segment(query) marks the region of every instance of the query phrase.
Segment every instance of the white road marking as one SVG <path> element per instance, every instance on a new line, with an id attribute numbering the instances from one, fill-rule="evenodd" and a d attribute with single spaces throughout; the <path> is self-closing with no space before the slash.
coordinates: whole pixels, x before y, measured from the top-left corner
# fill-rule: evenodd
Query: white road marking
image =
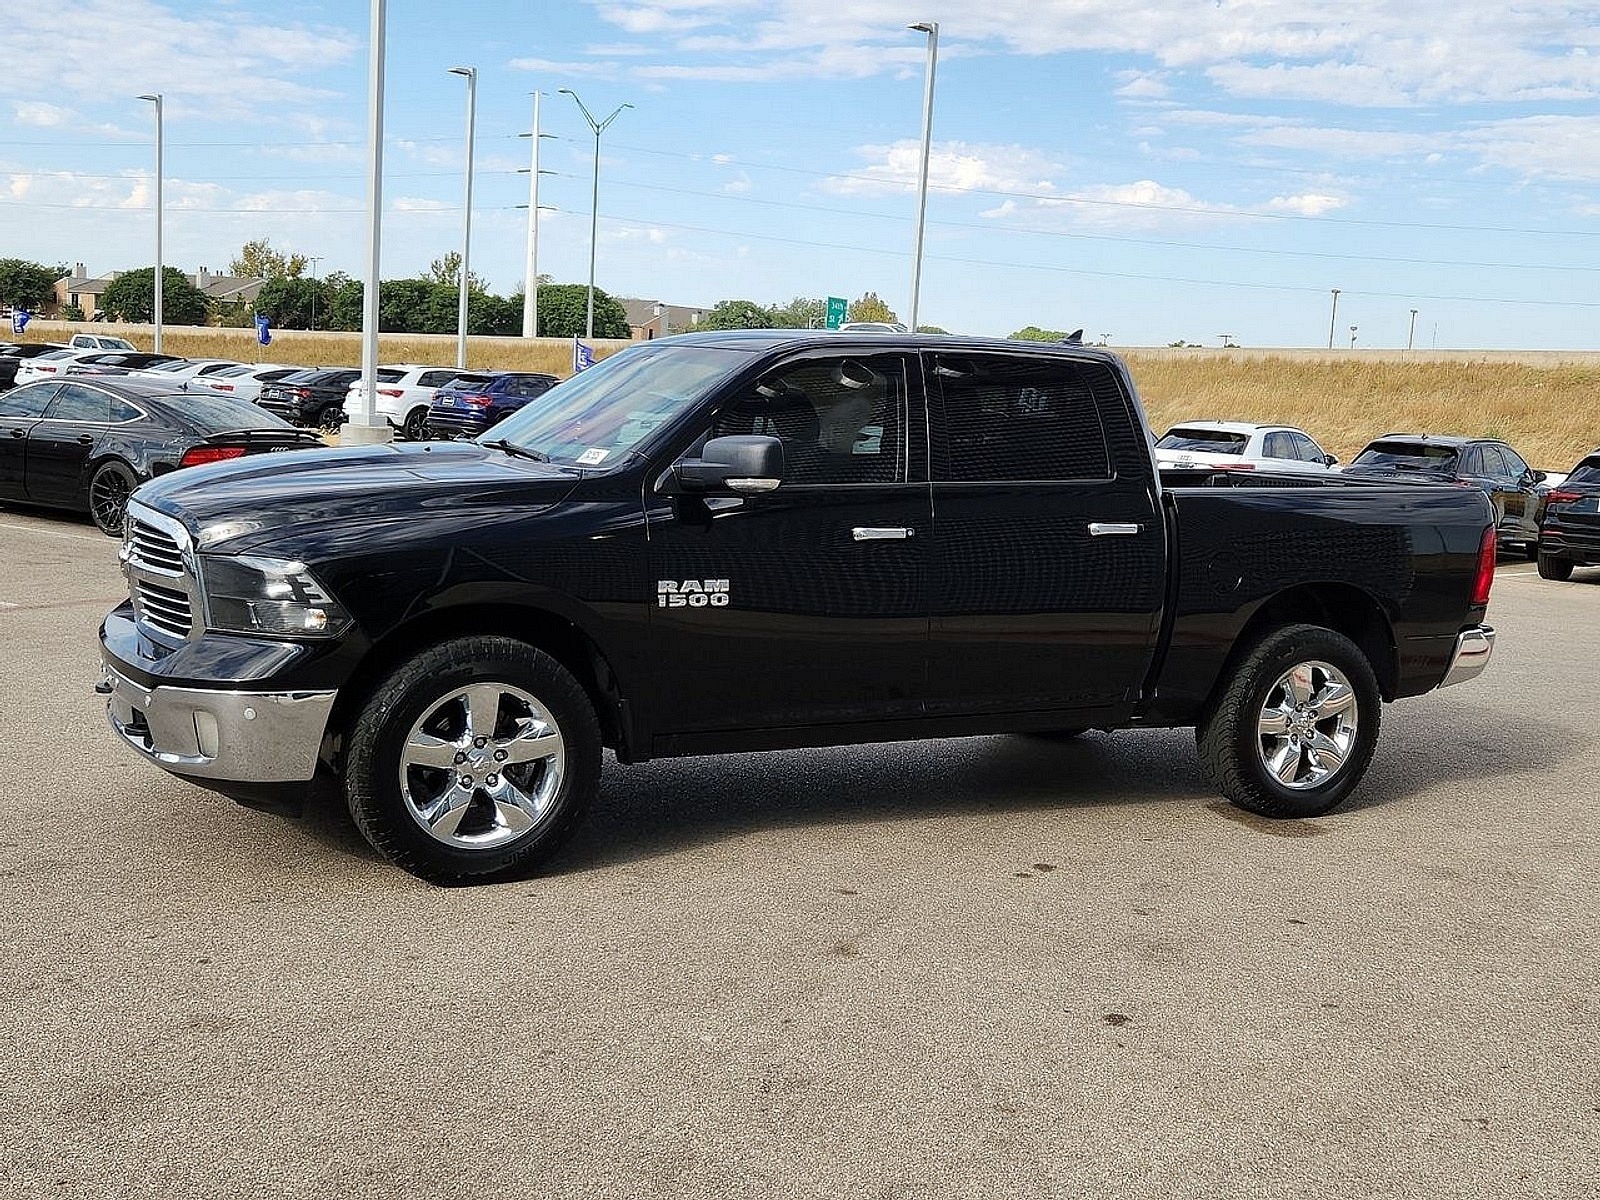
<path id="1" fill-rule="evenodd" d="M 75 540 L 105 544 L 114 544 L 111 539 L 100 536 L 92 536 L 72 534 L 50 529 L 41 529 L 29 526 L 0 522 L 0 529 L 6 529 L 67 540 Z"/>

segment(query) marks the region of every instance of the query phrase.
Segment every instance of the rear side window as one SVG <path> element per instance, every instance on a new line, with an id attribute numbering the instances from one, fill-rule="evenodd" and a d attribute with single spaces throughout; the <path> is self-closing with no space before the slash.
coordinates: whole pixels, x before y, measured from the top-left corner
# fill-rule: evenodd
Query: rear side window
<path id="1" fill-rule="evenodd" d="M 1226 431 L 1175 427 L 1156 442 L 1156 449 L 1181 450 L 1217 454 L 1241 455 L 1246 448 L 1248 437 L 1244 433 Z"/>
<path id="2" fill-rule="evenodd" d="M 1063 481 L 1111 478 L 1112 473 L 1107 441 L 1100 417 L 1097 392 L 1110 388 L 1109 395 L 1118 395 L 1115 378 L 1105 364 L 997 354 L 940 354 L 931 356 L 932 382 L 942 404 L 944 437 L 935 445 L 935 480 L 953 482 Z"/>

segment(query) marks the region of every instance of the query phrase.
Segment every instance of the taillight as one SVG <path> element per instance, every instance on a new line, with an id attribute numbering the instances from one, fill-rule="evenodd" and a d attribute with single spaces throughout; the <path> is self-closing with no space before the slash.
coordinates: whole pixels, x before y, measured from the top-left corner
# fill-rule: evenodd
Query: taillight
<path id="1" fill-rule="evenodd" d="M 1487 607 L 1494 578 L 1496 559 L 1496 529 L 1492 526 L 1484 531 L 1480 544 L 1476 571 L 1472 588 L 1470 604 L 1474 607 Z"/>
<path id="2" fill-rule="evenodd" d="M 472 405 L 482 407 L 489 407 L 492 403 L 492 397 L 486 394 L 462 394 L 459 398 Z"/>
<path id="3" fill-rule="evenodd" d="M 228 392 L 233 392 L 235 389 L 234 385 L 222 383 L 211 383 L 210 386 L 216 390 Z"/>
<path id="4" fill-rule="evenodd" d="M 401 398 L 404 394 L 403 389 L 382 388 L 378 388 L 377 391 L 379 395 L 387 396 L 393 398 Z"/>
<path id="5" fill-rule="evenodd" d="M 1583 499 L 1583 494 L 1571 490 L 1557 489 L 1547 493 L 1546 500 L 1547 504 L 1571 503 Z"/>
<path id="6" fill-rule="evenodd" d="M 41 365 L 36 369 L 43 373 L 56 373 L 58 369 L 56 366 L 50 365 Z"/>
<path id="7" fill-rule="evenodd" d="M 245 455 L 245 449 L 241 447 L 195 446 L 184 453 L 180 461 L 180 467 L 188 467 L 237 458 Z"/>
<path id="8" fill-rule="evenodd" d="M 312 394 L 310 390 L 305 388 L 296 389 L 296 395 L 303 400 L 310 399 Z"/>

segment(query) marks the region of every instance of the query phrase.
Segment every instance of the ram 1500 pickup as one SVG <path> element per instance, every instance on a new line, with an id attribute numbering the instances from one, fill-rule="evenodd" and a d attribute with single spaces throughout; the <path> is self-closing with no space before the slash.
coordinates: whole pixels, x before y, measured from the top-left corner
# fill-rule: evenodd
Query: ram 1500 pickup
<path id="1" fill-rule="evenodd" d="M 746 331 L 676 337 L 631 347 L 564 383 L 475 442 L 365 447 L 249 459 L 166 475 L 134 493 L 121 555 L 131 592 L 100 629 L 109 721 L 119 738 L 150 763 L 251 804 L 303 796 L 319 767 L 336 773 L 358 829 L 389 859 L 426 879 L 456 881 L 524 872 L 562 845 L 597 790 L 605 747 L 622 759 L 977 734 L 1194 725 L 1206 777 L 1237 805 L 1269 817 L 1325 814 L 1358 785 L 1375 751 L 1383 703 L 1474 677 L 1488 662 L 1495 634 L 1484 622 L 1496 551 L 1491 508 L 1478 490 L 1340 478 L 1158 474 L 1141 404 L 1122 361 L 1096 349 L 916 335 Z"/>

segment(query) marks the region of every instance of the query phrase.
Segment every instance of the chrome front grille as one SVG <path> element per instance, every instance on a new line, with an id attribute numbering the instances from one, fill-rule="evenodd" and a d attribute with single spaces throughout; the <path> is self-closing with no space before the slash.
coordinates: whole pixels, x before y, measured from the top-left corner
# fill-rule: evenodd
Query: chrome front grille
<path id="1" fill-rule="evenodd" d="M 136 579 L 131 591 L 137 619 L 160 631 L 175 637 L 187 639 L 192 629 L 193 623 L 192 605 L 187 592 L 160 586 L 142 579 Z"/>
<path id="2" fill-rule="evenodd" d="M 182 575 L 185 565 L 182 549 L 174 537 L 150 524 L 130 516 L 127 543 L 128 563 L 154 571 L 174 575 Z"/>

